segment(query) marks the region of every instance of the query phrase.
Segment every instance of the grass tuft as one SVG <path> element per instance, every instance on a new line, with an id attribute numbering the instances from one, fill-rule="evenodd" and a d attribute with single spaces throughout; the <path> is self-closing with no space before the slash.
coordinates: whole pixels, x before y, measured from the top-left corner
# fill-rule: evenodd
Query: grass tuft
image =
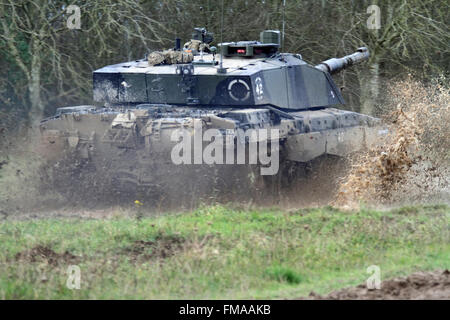
<path id="1" fill-rule="evenodd" d="M 303 282 L 303 277 L 298 273 L 289 268 L 281 266 L 272 266 L 274 267 L 267 268 L 264 273 L 266 276 L 272 279 L 276 280 L 280 282 L 286 282 L 290 284 L 298 284 L 302 282 Z"/>

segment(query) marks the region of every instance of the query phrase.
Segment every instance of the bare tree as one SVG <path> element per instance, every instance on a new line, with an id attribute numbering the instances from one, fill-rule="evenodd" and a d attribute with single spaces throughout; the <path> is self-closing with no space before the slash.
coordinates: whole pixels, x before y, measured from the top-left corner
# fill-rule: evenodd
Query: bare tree
<path id="1" fill-rule="evenodd" d="M 55 0 L 0 0 L 0 38 L 5 45 L 0 48 L 21 72 L 25 81 L 24 91 L 16 94 L 22 97 L 24 105 L 29 105 L 30 116 L 37 119 L 43 116 L 46 105 L 55 101 L 63 101 L 80 95 L 79 91 L 88 91 L 90 72 L 97 61 L 108 60 L 124 49 L 123 43 L 125 33 L 129 41 L 139 42 L 139 47 L 147 50 L 150 43 L 160 43 L 164 41 L 163 25 L 146 14 L 137 0 L 123 0 L 118 2 L 113 0 L 87 1 L 71 1 L 80 8 L 81 18 L 81 30 L 68 29 L 67 20 L 70 15 L 64 2 Z M 21 87 L 19 82 L 16 87 Z"/>

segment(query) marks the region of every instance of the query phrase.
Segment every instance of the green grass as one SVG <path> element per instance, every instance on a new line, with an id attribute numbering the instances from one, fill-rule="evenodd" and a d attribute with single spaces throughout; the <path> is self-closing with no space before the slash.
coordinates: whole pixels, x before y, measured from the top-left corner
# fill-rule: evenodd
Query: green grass
<path id="1" fill-rule="evenodd" d="M 190 213 L 165 215 L 161 217 L 136 219 L 118 218 L 105 220 L 51 219 L 20 221 L 5 221 L 0 224 L 0 299 L 220 299 L 257 298 L 293 298 L 307 295 L 312 291 L 321 294 L 343 287 L 363 283 L 369 275 L 365 272 L 369 265 L 378 265 L 381 269 L 382 279 L 407 274 L 414 271 L 450 268 L 450 207 L 437 205 L 399 208 L 389 211 L 378 211 L 363 209 L 358 212 L 343 212 L 330 207 L 286 212 L 274 209 L 258 210 L 239 210 L 220 206 L 204 207 Z M 66 287 L 67 266 L 77 264 L 81 270 L 81 290 L 71 290 Z M 53 250 L 57 255 L 52 264 L 38 254 L 31 258 L 25 253 L 39 246 Z"/>

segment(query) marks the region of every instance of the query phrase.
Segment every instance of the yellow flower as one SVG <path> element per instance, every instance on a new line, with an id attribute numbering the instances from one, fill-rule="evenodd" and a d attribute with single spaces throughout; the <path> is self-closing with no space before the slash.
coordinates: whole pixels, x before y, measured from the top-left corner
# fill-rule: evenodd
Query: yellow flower
<path id="1" fill-rule="evenodd" d="M 141 206 L 144 204 L 138 200 L 135 200 L 134 202 L 136 206 Z"/>

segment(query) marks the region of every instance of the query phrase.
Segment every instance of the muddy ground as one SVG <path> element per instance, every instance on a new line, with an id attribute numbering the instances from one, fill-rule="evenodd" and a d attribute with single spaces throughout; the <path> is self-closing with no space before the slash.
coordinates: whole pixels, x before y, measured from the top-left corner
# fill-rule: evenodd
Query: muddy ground
<path id="1" fill-rule="evenodd" d="M 388 280 L 382 281 L 380 289 L 368 290 L 366 284 L 357 285 L 357 287 L 347 288 L 332 292 L 328 295 L 322 296 L 313 292 L 305 299 L 318 300 L 407 300 L 446 300 L 450 299 L 450 270 L 438 270 L 427 272 L 417 272 L 405 277 L 400 277 Z"/>

